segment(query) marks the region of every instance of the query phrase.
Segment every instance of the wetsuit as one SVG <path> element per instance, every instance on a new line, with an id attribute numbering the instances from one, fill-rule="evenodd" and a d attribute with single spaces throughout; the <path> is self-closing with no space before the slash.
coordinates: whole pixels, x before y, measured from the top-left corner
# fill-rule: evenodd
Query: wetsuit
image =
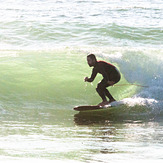
<path id="1" fill-rule="evenodd" d="M 119 72 L 115 66 L 109 63 L 102 61 L 97 61 L 92 71 L 92 73 L 91 77 L 86 81 L 91 82 L 95 79 L 95 78 L 97 74 L 98 73 L 102 74 L 103 78 L 101 82 L 99 83 L 98 84 L 96 90 L 100 96 L 103 100 L 104 101 L 106 101 L 106 95 L 110 100 L 113 99 L 114 99 L 110 93 L 106 88 L 109 86 L 108 81 L 111 81 L 116 82 L 114 84 L 118 82 L 119 81 L 121 77 Z"/>

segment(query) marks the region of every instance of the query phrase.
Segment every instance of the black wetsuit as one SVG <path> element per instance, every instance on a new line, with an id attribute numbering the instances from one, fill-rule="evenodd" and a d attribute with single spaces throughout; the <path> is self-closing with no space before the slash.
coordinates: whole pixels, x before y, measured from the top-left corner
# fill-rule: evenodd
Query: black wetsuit
<path id="1" fill-rule="evenodd" d="M 102 61 L 97 61 L 97 62 L 94 67 L 92 71 L 92 73 L 91 77 L 86 81 L 91 82 L 92 82 L 95 78 L 97 74 L 98 73 L 102 74 L 103 78 L 101 82 L 99 83 L 98 84 L 96 90 L 100 96 L 103 100 L 104 101 L 106 101 L 106 95 L 110 100 L 113 99 L 114 99 L 110 93 L 106 88 L 109 86 L 108 81 L 111 81 L 116 82 L 114 84 L 118 82 L 119 81 L 121 77 L 119 72 L 115 66 L 109 63 Z"/>

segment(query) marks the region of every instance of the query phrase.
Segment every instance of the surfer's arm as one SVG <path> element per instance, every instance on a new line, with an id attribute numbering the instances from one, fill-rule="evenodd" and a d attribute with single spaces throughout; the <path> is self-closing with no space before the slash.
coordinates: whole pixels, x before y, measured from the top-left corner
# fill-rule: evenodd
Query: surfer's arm
<path id="1" fill-rule="evenodd" d="M 97 72 L 95 68 L 93 68 L 91 77 L 90 78 L 86 77 L 85 80 L 85 82 L 92 82 L 95 78 L 97 74 Z"/>

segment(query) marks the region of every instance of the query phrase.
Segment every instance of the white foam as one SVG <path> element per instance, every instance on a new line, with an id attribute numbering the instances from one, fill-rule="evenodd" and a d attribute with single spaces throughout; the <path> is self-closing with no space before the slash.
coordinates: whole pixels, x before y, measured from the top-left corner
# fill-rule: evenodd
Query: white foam
<path id="1" fill-rule="evenodd" d="M 146 106 L 151 107 L 156 104 L 158 103 L 158 101 L 154 99 L 143 98 L 139 97 L 134 97 L 132 98 L 126 98 L 122 100 L 113 102 L 105 106 L 106 108 L 109 107 L 116 107 L 120 105 L 126 105 L 132 107 L 136 105 L 142 106 Z"/>
<path id="2" fill-rule="evenodd" d="M 154 99 L 143 98 L 139 97 L 136 97 L 132 98 L 127 98 L 120 101 L 120 103 L 125 104 L 132 107 L 133 106 L 137 105 L 144 106 L 152 106 L 154 104 L 158 103 L 158 101 Z"/>

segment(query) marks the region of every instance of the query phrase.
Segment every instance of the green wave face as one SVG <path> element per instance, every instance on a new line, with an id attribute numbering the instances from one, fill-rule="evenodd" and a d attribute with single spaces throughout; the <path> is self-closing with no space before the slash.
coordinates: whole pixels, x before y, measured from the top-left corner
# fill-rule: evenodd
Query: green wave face
<path id="1" fill-rule="evenodd" d="M 0 66 L 0 72 L 1 76 L 0 81 L 0 91 L 1 101 L 4 105 L 8 105 L 13 104 L 16 106 L 23 105 L 23 107 L 26 103 L 30 103 L 34 105 L 50 106 L 63 107 L 68 107 L 76 105 L 91 104 L 98 104 L 101 100 L 95 90 L 97 83 L 103 78 L 99 74 L 93 83 L 84 83 L 84 77 L 91 75 L 91 68 L 87 65 L 86 58 L 86 53 L 82 52 L 78 50 L 74 50 L 67 48 L 57 50 L 49 51 L 1 51 Z M 125 97 L 130 97 L 135 93 L 136 89 L 132 86 L 125 86 L 121 87 L 113 87 L 109 88 L 114 97 L 119 100 Z M 127 83 L 122 73 L 122 78 L 120 83 Z"/>

